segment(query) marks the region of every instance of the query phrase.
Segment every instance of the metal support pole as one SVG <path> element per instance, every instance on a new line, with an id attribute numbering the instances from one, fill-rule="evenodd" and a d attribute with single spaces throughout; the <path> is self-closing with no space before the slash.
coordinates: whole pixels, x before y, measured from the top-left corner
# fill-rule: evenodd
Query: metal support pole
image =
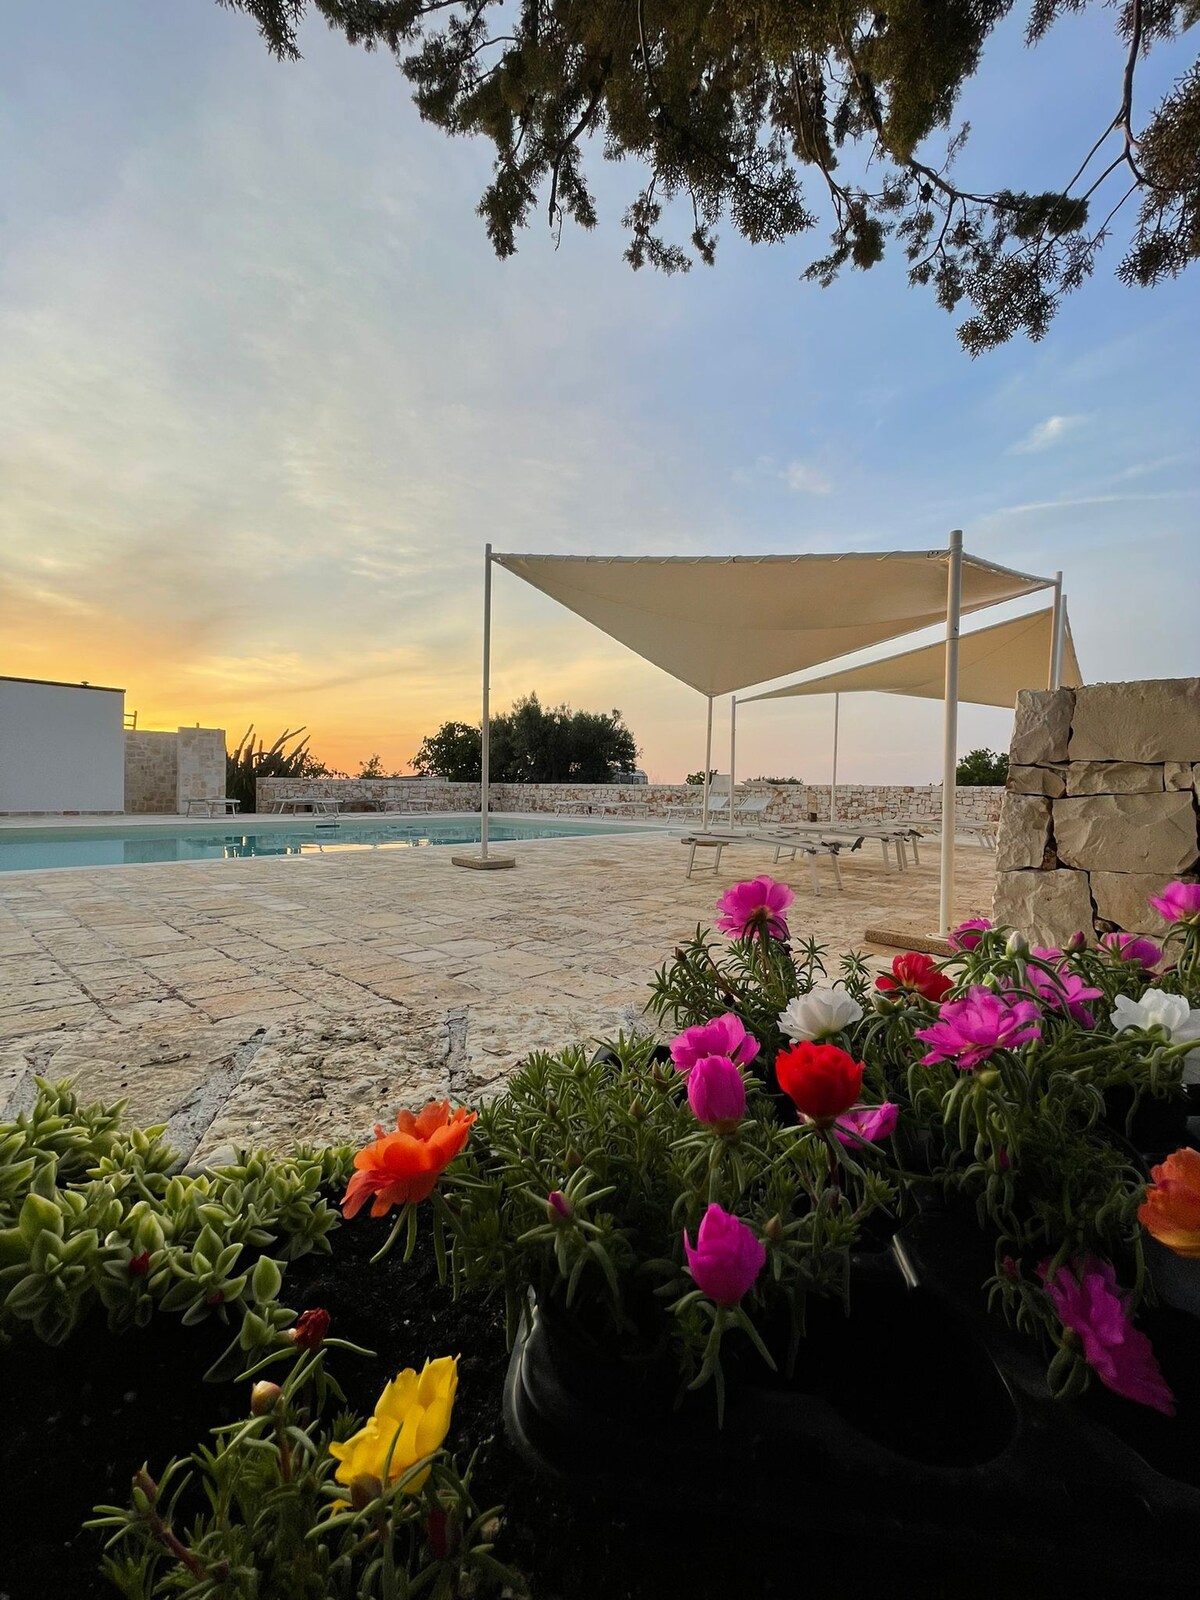
<path id="1" fill-rule="evenodd" d="M 947 590 L 946 644 L 944 703 L 944 744 L 939 913 L 939 933 L 943 938 L 949 933 L 953 914 L 955 841 L 959 647 L 962 575 L 962 530 L 954 530 L 950 537 Z"/>
<path id="2" fill-rule="evenodd" d="M 1052 662 L 1052 687 L 1056 689 L 1061 687 L 1067 625 L 1067 595 L 1063 593 L 1054 632 L 1054 640 Z"/>
<path id="3" fill-rule="evenodd" d="M 484 605 L 483 626 L 481 748 L 481 827 L 480 831 L 481 857 L 485 862 L 488 858 L 489 837 L 490 779 L 490 657 L 492 546 L 488 542 L 485 547 Z"/>
<path id="4" fill-rule="evenodd" d="M 840 694 L 835 693 L 834 700 L 834 714 L 830 814 L 829 819 L 832 824 L 836 819 L 837 781 L 837 767 L 840 705 Z"/>
<path id="5" fill-rule="evenodd" d="M 736 722 L 737 700 L 736 695 L 731 695 L 730 745 L 729 803 L 731 823 L 735 808 L 736 781 L 735 774 L 736 742 Z"/>
<path id="6" fill-rule="evenodd" d="M 705 756 L 703 779 L 702 831 L 707 833 L 709 824 L 710 785 L 713 711 L 713 698 L 710 694 L 707 698 L 707 722 Z"/>
<path id="7" fill-rule="evenodd" d="M 1053 691 L 1061 685 L 1061 662 L 1059 643 L 1063 604 L 1062 571 L 1057 571 L 1054 576 L 1050 655 L 1049 656 L 1047 689 Z"/>

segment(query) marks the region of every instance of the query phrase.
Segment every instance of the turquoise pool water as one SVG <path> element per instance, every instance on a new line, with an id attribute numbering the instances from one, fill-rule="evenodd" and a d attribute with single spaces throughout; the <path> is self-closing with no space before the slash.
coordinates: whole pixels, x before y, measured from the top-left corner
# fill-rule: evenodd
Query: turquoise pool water
<path id="1" fill-rule="evenodd" d="M 165 825 L 64 827 L 0 830 L 0 872 L 121 864 L 144 864 L 306 854 L 369 849 L 407 849 L 438 845 L 478 844 L 480 835 L 479 816 L 410 816 L 381 820 L 250 817 L 202 823 Z M 554 817 L 515 820 L 492 817 L 488 836 L 494 842 L 573 837 L 630 832 L 630 824 Z"/>

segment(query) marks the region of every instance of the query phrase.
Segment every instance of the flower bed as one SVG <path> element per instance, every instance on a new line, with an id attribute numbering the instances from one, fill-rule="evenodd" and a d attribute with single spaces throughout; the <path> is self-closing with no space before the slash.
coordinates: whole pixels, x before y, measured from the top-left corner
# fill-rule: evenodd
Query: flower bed
<path id="1" fill-rule="evenodd" d="M 555 1593 L 719 1593 L 746 1576 L 748 1529 L 762 1593 L 791 1593 L 798 1501 L 831 1541 L 804 1569 L 848 1595 L 936 1558 L 978 1586 L 981 1561 L 1009 1586 L 1064 1552 L 1081 1590 L 1122 1572 L 1167 1592 L 1185 1579 L 1200 1520 L 1200 1396 L 1195 1315 L 1200 1256 L 1200 1159 L 1189 1123 L 1200 1075 L 1200 886 L 1176 883 L 1160 897 L 1174 926 L 1165 948 L 1122 937 L 1046 951 L 983 923 L 958 929 L 950 961 L 903 954 L 878 981 L 853 957 L 830 980 L 818 947 L 789 939 L 790 891 L 764 878 L 731 890 L 718 907 L 723 942 L 699 932 L 657 974 L 649 1002 L 672 1040 L 667 1050 L 645 1035 L 530 1058 L 505 1096 L 476 1114 L 436 1104 L 402 1116 L 364 1149 L 257 1158 L 201 1180 L 170 1176 L 169 1151 L 47 1086 L 34 1116 L 0 1132 L 0 1272 L 9 1369 L 22 1374 L 4 1450 L 4 1503 L 33 1534 L 6 1588 L 9 1595 L 113 1593 L 87 1577 L 99 1546 L 70 1536 L 96 1502 L 122 1592 L 284 1595 Z M 225 1425 L 184 1486 L 166 1459 L 194 1451 L 213 1424 Z M 737 1516 L 736 1561 L 720 1528 Z M 845 1540 L 855 1543 L 854 1574 L 838 1562 Z"/>

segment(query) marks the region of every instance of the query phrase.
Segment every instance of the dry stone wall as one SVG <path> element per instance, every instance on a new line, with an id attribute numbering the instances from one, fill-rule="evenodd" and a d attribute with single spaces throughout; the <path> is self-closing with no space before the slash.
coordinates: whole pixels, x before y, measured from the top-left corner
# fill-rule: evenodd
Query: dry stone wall
<path id="1" fill-rule="evenodd" d="M 478 812 L 480 801 L 479 785 L 403 779 L 331 779 L 317 780 L 259 779 L 257 786 L 257 810 L 268 811 L 277 800 L 321 795 L 339 799 L 344 810 L 373 810 L 396 802 L 427 801 L 439 812 Z M 491 805 L 495 811 L 522 813 L 553 813 L 564 806 L 585 807 L 598 814 L 605 805 L 622 804 L 638 808 L 638 814 L 662 820 L 670 807 L 690 802 L 698 806 L 701 792 L 697 786 L 653 784 L 573 785 L 523 785 L 493 784 Z M 927 817 L 936 823 L 941 813 L 941 787 L 879 786 L 838 786 L 837 817 L 840 822 L 876 821 L 899 817 Z M 753 784 L 738 784 L 738 796 L 765 793 L 771 798 L 762 819 L 771 823 L 828 819 L 830 792 L 828 786 Z M 958 794 L 958 816 L 962 821 L 996 822 L 1004 793 L 998 786 L 962 789 Z"/>
<path id="2" fill-rule="evenodd" d="M 124 812 L 128 814 L 186 814 L 188 798 L 221 799 L 225 792 L 225 730 L 190 727 L 174 731 L 132 730 L 125 731 L 125 771 Z"/>
<path id="3" fill-rule="evenodd" d="M 1160 934 L 1166 925 L 1147 904 L 1147 896 L 1177 877 L 1195 878 L 1200 870 L 1200 678 L 1095 685 L 1054 691 L 1022 691 L 1018 697 L 1008 784 L 998 842 L 994 918 L 1044 942 L 1060 942 L 1079 929 L 1092 936 L 1111 930 Z"/>

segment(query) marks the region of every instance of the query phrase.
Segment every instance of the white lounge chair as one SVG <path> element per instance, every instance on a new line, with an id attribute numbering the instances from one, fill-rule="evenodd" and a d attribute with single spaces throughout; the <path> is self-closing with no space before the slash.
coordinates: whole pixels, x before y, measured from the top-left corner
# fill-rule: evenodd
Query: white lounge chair
<path id="1" fill-rule="evenodd" d="M 775 796 L 768 794 L 757 794 L 748 796 L 738 803 L 734 811 L 734 819 L 760 819 L 764 817 Z"/>

